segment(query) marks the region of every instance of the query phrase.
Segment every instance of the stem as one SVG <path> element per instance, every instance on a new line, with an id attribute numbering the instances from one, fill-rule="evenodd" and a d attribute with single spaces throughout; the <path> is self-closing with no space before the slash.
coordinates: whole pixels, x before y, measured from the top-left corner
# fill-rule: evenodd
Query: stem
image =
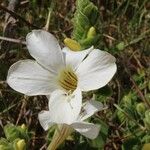
<path id="1" fill-rule="evenodd" d="M 66 125 L 62 125 L 57 128 L 59 129 L 56 129 L 53 137 L 51 142 L 48 147 L 47 150 L 56 150 L 65 140 L 71 133 L 72 132 L 72 128 L 70 126 Z"/>
<path id="2" fill-rule="evenodd" d="M 53 0 L 51 0 L 51 4 L 50 5 L 48 14 L 45 27 L 44 28 L 47 32 L 49 29 L 51 16 L 55 6 L 55 1 Z"/>
<path id="3" fill-rule="evenodd" d="M 50 20 L 52 11 L 53 10 L 49 8 L 49 11 L 47 19 L 46 24 L 44 28 L 47 32 L 49 30 Z"/>
<path id="4" fill-rule="evenodd" d="M 5 37 L 0 36 L 0 40 L 9 41 L 9 42 L 18 43 L 19 44 L 26 45 L 26 42 L 18 39 L 16 39 Z"/>

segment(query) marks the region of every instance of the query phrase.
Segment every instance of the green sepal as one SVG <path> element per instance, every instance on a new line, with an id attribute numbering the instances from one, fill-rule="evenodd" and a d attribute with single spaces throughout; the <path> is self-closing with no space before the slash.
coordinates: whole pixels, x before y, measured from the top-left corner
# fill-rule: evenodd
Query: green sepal
<path id="1" fill-rule="evenodd" d="M 90 37 L 83 40 L 80 40 L 79 42 L 83 50 L 84 49 L 91 47 L 91 46 L 96 44 L 100 37 L 101 36 L 97 35 L 94 37 Z"/>
<path id="2" fill-rule="evenodd" d="M 20 138 L 21 139 L 26 139 L 24 140 L 29 141 L 29 134 L 27 130 L 28 129 L 22 129 L 21 126 L 16 126 L 12 124 L 7 124 L 4 128 L 4 132 L 7 139 L 8 140 L 11 142 L 12 142 L 16 139 Z"/>
<path id="3" fill-rule="evenodd" d="M 0 138 L 0 150 L 13 150 L 13 146 L 12 144 L 11 142 L 10 144 L 8 140 L 4 138 Z"/>

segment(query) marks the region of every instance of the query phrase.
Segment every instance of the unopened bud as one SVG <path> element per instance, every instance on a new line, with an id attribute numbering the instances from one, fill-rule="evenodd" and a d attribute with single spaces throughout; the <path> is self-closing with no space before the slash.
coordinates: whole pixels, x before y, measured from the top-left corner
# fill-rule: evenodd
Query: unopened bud
<path id="1" fill-rule="evenodd" d="M 24 124 L 22 124 L 21 127 L 21 129 L 25 130 L 26 129 L 26 125 Z"/>
<path id="2" fill-rule="evenodd" d="M 3 142 L 5 143 L 1 143 L 0 146 L 0 150 L 10 150 L 11 149 L 11 145 L 10 144 L 6 142 L 7 143 Z"/>
<path id="3" fill-rule="evenodd" d="M 146 127 L 149 129 L 150 129 L 150 110 L 147 110 L 145 113 L 145 118 L 143 119 Z"/>
<path id="4" fill-rule="evenodd" d="M 117 44 L 117 46 L 116 46 L 118 50 L 123 50 L 125 47 L 125 43 L 123 42 L 119 42 L 121 43 Z"/>
<path id="5" fill-rule="evenodd" d="M 4 145 L 0 145 L 0 150 L 5 150 L 5 146 Z"/>
<path id="6" fill-rule="evenodd" d="M 80 44 L 76 41 L 72 39 L 68 38 L 65 38 L 64 41 L 65 45 L 71 49 L 71 50 L 76 51 L 80 51 L 81 49 L 81 48 Z"/>
<path id="7" fill-rule="evenodd" d="M 126 94 L 123 98 L 124 103 L 127 105 L 131 105 L 132 101 L 131 100 L 131 95 L 129 93 L 127 96 Z"/>
<path id="8" fill-rule="evenodd" d="M 19 150 L 25 150 L 26 144 L 24 139 L 19 140 L 16 144 L 16 149 Z"/>
<path id="9" fill-rule="evenodd" d="M 147 110 L 145 113 L 145 117 L 148 122 L 150 123 L 150 110 Z"/>
<path id="10" fill-rule="evenodd" d="M 96 36 L 96 29 L 94 27 L 90 27 L 89 31 L 88 29 L 87 38 L 88 38 Z"/>
<path id="11" fill-rule="evenodd" d="M 139 114 L 141 114 L 145 113 L 146 109 L 144 103 L 140 102 L 142 103 L 138 103 L 136 106 L 136 109 Z"/>
<path id="12" fill-rule="evenodd" d="M 150 104 L 150 93 L 147 93 L 146 96 L 146 98 Z"/>
<path id="13" fill-rule="evenodd" d="M 146 145 L 145 143 L 142 149 L 143 150 L 150 150 L 150 143 L 147 143 Z"/>

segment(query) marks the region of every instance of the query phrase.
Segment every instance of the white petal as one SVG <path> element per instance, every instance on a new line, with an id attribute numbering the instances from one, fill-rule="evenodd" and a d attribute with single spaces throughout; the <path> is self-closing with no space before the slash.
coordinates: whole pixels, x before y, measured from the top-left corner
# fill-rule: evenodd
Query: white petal
<path id="1" fill-rule="evenodd" d="M 100 128 L 100 125 L 96 125 L 91 123 L 81 122 L 76 122 L 71 124 L 72 128 L 73 128 L 81 134 L 88 138 L 93 139 L 94 139 L 98 136 Z"/>
<path id="2" fill-rule="evenodd" d="M 48 111 L 43 111 L 39 113 L 38 116 L 39 121 L 44 130 L 47 130 L 53 125 L 55 124 L 50 120 L 50 112 Z"/>
<path id="3" fill-rule="evenodd" d="M 57 86 L 55 82 L 55 75 L 54 75 L 47 70 L 46 70 L 42 67 L 35 61 L 29 60 L 22 60 L 17 62 L 11 66 L 8 72 L 7 81 L 10 87 L 19 92 L 28 95 L 45 95 L 49 94 L 56 89 L 57 89 Z"/>
<path id="4" fill-rule="evenodd" d="M 89 101 L 84 104 L 83 105 L 82 110 L 83 110 L 80 115 L 80 120 L 82 120 L 82 121 L 90 117 L 97 112 L 101 110 L 103 110 L 107 108 L 106 106 L 105 108 L 103 104 L 99 102 L 94 100 L 91 100 Z"/>
<path id="5" fill-rule="evenodd" d="M 63 50 L 64 54 L 65 52 L 66 65 L 71 65 L 73 69 L 74 70 L 78 69 L 77 68 L 86 56 L 93 50 L 93 45 L 91 48 L 81 51 L 73 51 L 68 48 L 69 47 L 64 47 Z"/>
<path id="6" fill-rule="evenodd" d="M 78 118 L 81 109 L 82 97 L 81 92 L 79 89 L 75 91 L 74 92 L 72 95 L 68 96 L 65 92 L 61 90 L 57 90 L 52 93 L 49 100 L 49 109 L 51 116 L 52 123 L 53 122 L 54 122 L 58 124 L 63 124 L 61 123 L 69 124 L 73 122 Z"/>
<path id="7" fill-rule="evenodd" d="M 34 57 L 37 61 L 39 63 L 44 67 L 51 71 L 56 72 L 61 68 L 64 66 L 64 60 L 62 52 L 58 42 L 55 37 L 51 34 L 43 30 L 34 30 L 26 36 L 27 47 L 32 57 Z"/>
<path id="8" fill-rule="evenodd" d="M 116 71 L 116 69 L 115 58 L 110 54 L 106 52 L 96 49 L 92 51 L 87 57 L 80 65 L 76 71 L 76 73 L 78 77 L 78 85 L 82 91 L 86 91 L 93 90 L 100 88 L 104 86 L 111 80 L 114 75 Z"/>

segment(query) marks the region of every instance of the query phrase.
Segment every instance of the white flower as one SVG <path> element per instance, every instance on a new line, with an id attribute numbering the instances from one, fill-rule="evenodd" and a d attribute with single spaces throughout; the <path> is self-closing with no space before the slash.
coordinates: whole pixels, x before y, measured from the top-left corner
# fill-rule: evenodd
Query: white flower
<path id="1" fill-rule="evenodd" d="M 29 95 L 47 95 L 51 94 L 54 90 L 58 89 L 62 89 L 66 91 L 73 91 L 78 88 L 82 91 L 86 91 L 93 90 L 100 88 L 106 85 L 112 78 L 116 71 L 116 66 L 114 57 L 108 53 L 97 49 L 90 48 L 86 50 L 75 52 L 70 50 L 66 46 L 62 51 L 57 41 L 53 35 L 45 31 L 41 30 L 34 30 L 26 36 L 27 47 L 31 56 L 36 60 L 22 60 L 17 62 L 10 67 L 7 78 L 7 83 L 15 90 L 24 94 Z"/>
<path id="2" fill-rule="evenodd" d="M 63 102 L 58 99 L 56 99 L 58 107 L 57 109 L 65 109 L 62 111 L 63 115 L 68 115 L 68 113 L 75 116 L 79 114 L 81 108 L 82 100 L 81 91 L 85 91 L 94 90 L 104 86 L 111 80 L 116 71 L 116 66 L 114 57 L 108 53 L 97 49 L 93 49 L 93 47 L 83 51 L 75 52 L 70 50 L 66 46 L 62 51 L 58 43 L 58 42 L 53 35 L 45 31 L 41 30 L 34 30 L 26 36 L 27 47 L 31 56 L 36 60 L 21 60 L 12 65 L 8 71 L 7 82 L 13 89 L 17 91 L 30 96 L 35 95 L 49 95 L 54 92 L 59 95 L 60 90 L 64 91 L 63 97 L 64 101 Z M 70 98 L 72 93 L 74 95 L 74 99 Z"/>
<path id="3" fill-rule="evenodd" d="M 49 101 L 49 111 L 43 111 L 40 113 L 39 114 L 39 120 L 42 127 L 46 130 L 47 130 L 52 126 L 56 124 L 61 125 L 66 124 L 64 125 L 68 125 L 75 130 L 85 136 L 91 139 L 93 139 L 97 137 L 100 129 L 100 125 L 97 125 L 83 121 L 85 120 L 92 116 L 95 113 L 101 110 L 105 109 L 103 105 L 100 102 L 92 100 L 89 101 L 84 104 L 83 105 L 79 115 L 72 115 L 71 106 L 69 111 L 68 109 L 69 107 L 66 108 L 64 103 L 67 101 L 63 100 L 67 97 L 63 96 L 64 93 L 61 91 L 56 91 L 58 92 L 53 92 Z M 70 99 L 70 106 L 72 105 L 72 102 L 77 100 L 79 100 L 73 97 L 71 98 Z M 61 108 L 63 109 L 58 109 L 57 104 L 57 103 L 61 104 Z M 67 115 L 64 115 L 63 112 L 64 112 L 67 111 Z"/>

